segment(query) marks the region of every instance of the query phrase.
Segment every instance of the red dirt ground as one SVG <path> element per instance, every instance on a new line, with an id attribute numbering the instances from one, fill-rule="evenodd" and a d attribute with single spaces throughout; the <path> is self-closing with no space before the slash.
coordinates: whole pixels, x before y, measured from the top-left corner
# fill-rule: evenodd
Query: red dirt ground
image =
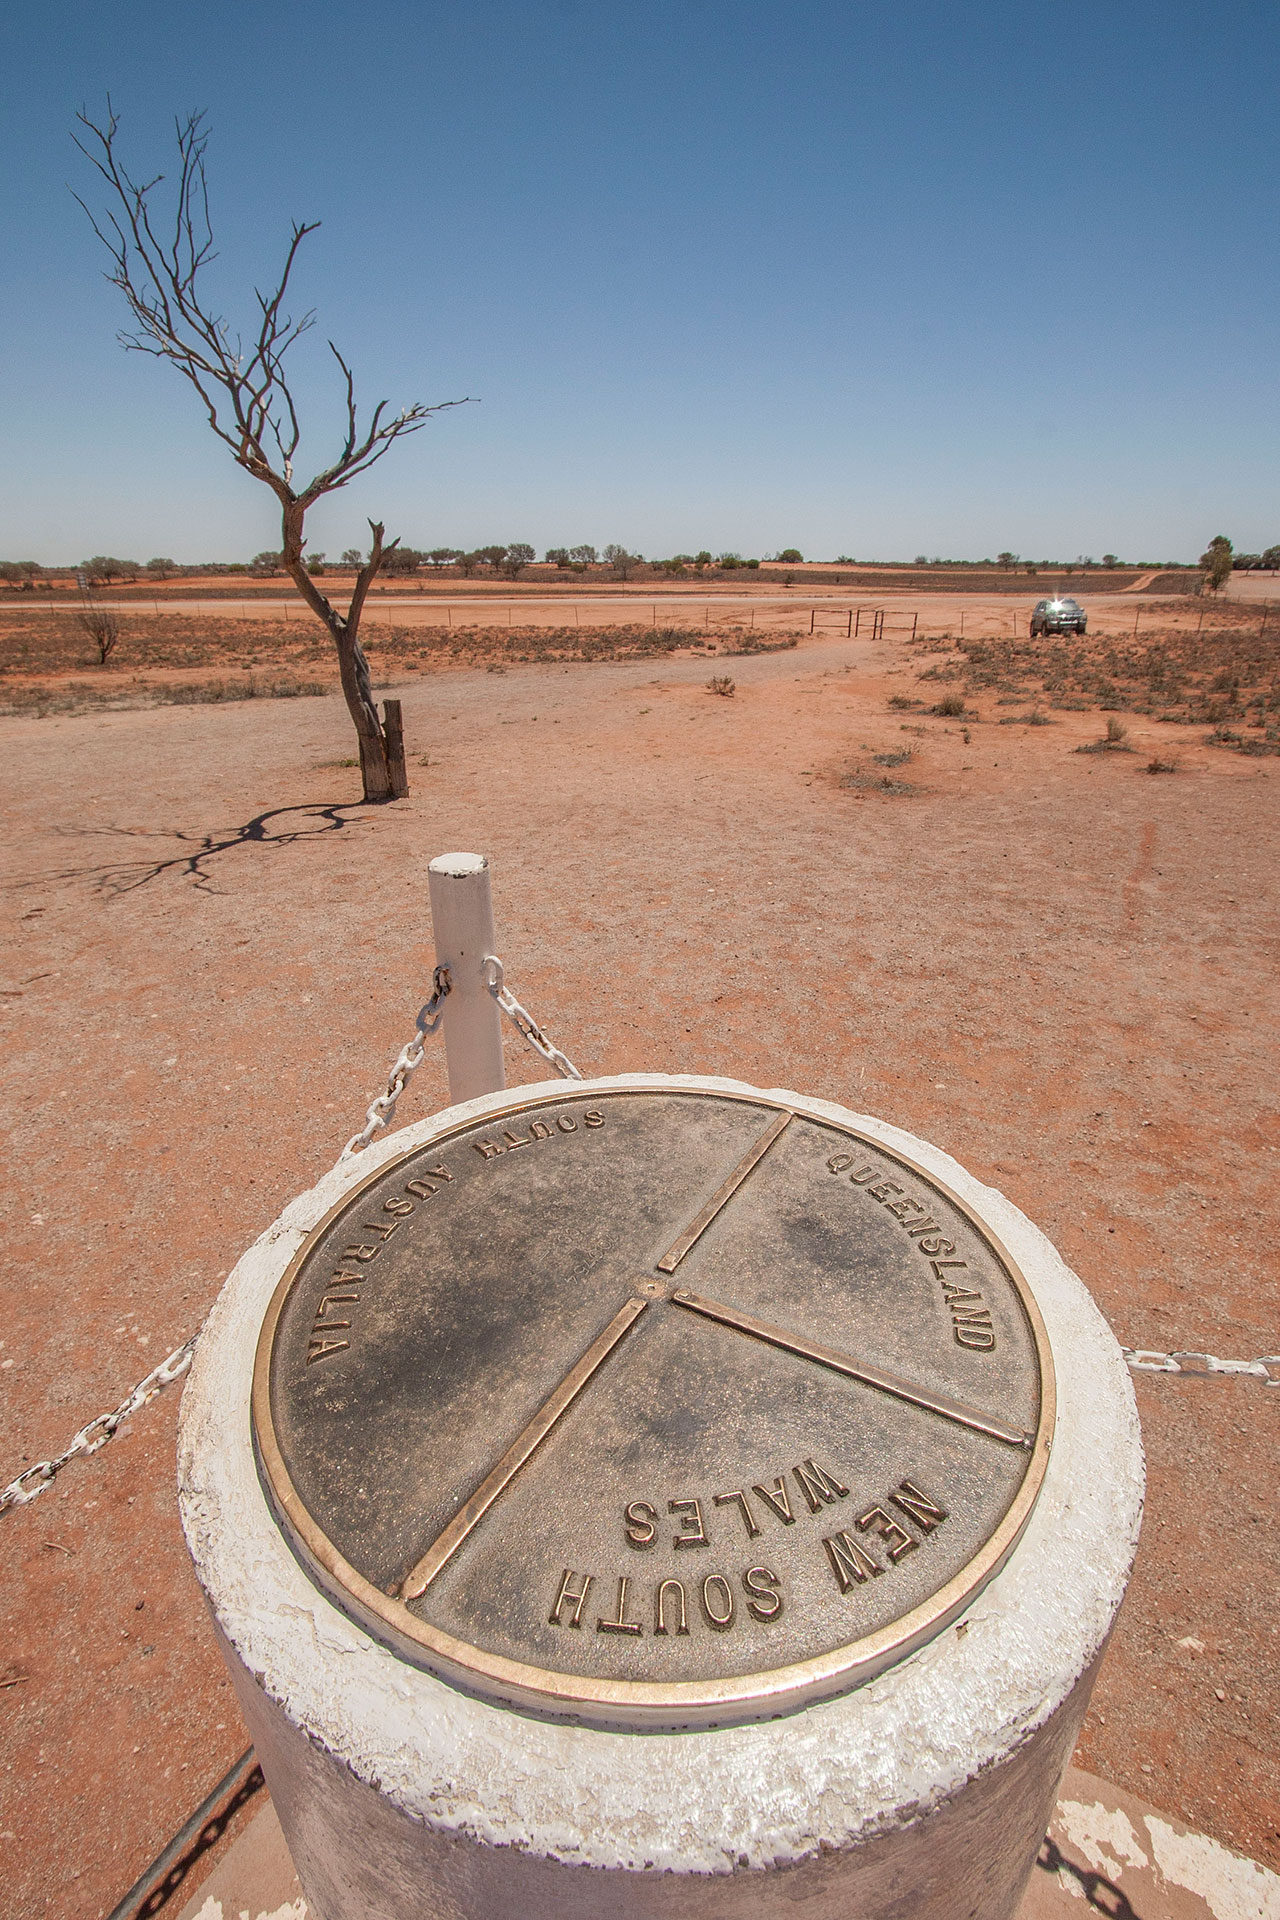
<path id="1" fill-rule="evenodd" d="M 332 696 L 3 719 L 6 1236 L 12 1278 L 0 1349 L 4 1476 L 57 1447 L 192 1330 L 243 1247 L 337 1155 L 407 1033 L 430 974 L 425 865 L 435 851 L 475 846 L 493 856 L 501 945 L 514 988 L 587 1071 L 693 1070 L 794 1087 L 874 1112 L 935 1140 L 1005 1191 L 1055 1238 L 1128 1345 L 1251 1356 L 1280 1349 L 1271 1243 L 1280 1135 L 1276 1049 L 1280 764 L 1203 746 L 1202 735 L 1129 714 L 1131 753 L 1075 754 L 1102 731 L 1098 712 L 1060 712 L 1043 728 L 937 718 L 887 705 L 940 692 L 901 645 L 804 638 L 798 650 L 742 659 L 436 668 L 403 684 L 413 797 L 381 810 L 360 807 L 346 712 Z M 181 1546 L 173 1494 L 174 1392 L 33 1504 L 0 1519 L 4 1628 L 0 1912 L 94 1920 L 113 1904 L 247 1743 Z M 1079 1762 L 1273 1867 L 1279 1866 L 1276 1460 L 1280 1394 L 1251 1381 L 1139 1377 L 1151 1488 L 1140 1560 L 1081 1743 Z M 442 1059 L 432 1052 L 404 1102 L 406 1118 L 445 1101 Z M 1174 778 L 1144 771 L 1172 739 L 1182 752 Z M 513 1080 L 543 1071 L 511 1042 Z M 711 671 L 735 678 L 732 699 L 706 692 Z M 913 752 L 885 774 L 876 754 Z"/>

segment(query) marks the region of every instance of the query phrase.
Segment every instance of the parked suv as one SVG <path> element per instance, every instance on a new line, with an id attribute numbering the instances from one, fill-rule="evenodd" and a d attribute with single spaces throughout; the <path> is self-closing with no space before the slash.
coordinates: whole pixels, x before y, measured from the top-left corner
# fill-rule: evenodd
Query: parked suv
<path id="1" fill-rule="evenodd" d="M 1086 615 L 1084 609 L 1073 597 L 1061 597 L 1038 601 L 1032 613 L 1030 623 L 1030 633 L 1033 638 L 1041 634 L 1071 632 L 1083 634 L 1087 631 Z"/>

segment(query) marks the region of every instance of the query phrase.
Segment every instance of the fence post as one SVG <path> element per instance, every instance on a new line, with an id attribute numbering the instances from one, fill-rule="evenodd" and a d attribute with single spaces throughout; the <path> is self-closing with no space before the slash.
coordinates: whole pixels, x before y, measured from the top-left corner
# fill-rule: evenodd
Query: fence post
<path id="1" fill-rule="evenodd" d="M 393 798 L 405 798 L 409 792 L 405 755 L 401 701 L 397 699 L 386 699 L 383 703 L 385 750 L 390 785 Z"/>
<path id="2" fill-rule="evenodd" d="M 815 627 L 816 609 L 811 607 L 810 624 L 810 635 L 814 633 Z"/>
<path id="3" fill-rule="evenodd" d="M 462 852 L 437 856 L 429 862 L 428 883 L 436 965 L 449 968 L 450 988 L 443 1007 L 443 1026 L 451 1103 L 455 1104 L 505 1088 L 500 1009 L 489 990 L 483 968 L 485 958 L 495 953 L 489 865 L 485 856 Z"/>

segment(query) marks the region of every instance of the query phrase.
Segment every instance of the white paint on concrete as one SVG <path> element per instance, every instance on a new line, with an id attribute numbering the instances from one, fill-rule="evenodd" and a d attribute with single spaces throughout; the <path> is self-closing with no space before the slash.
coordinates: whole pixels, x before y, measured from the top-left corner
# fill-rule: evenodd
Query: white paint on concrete
<path id="1" fill-rule="evenodd" d="M 1147 1815 L 1146 1822 L 1157 1867 L 1168 1884 L 1195 1894 L 1204 1900 L 1214 1920 L 1280 1920 L 1280 1877 L 1259 1863 L 1234 1854 L 1214 1840 L 1198 1833 L 1181 1833 L 1156 1815 Z"/>
<path id="2" fill-rule="evenodd" d="M 383 1804 L 447 1837 L 466 1838 L 568 1864 L 717 1875 L 806 1861 L 911 1827 L 979 1776 L 1027 1754 L 1060 1709 L 1082 1714 L 1091 1668 L 1102 1650 L 1129 1575 L 1141 1512 L 1144 1473 L 1133 1389 L 1118 1347 L 1090 1295 L 1041 1232 L 1000 1193 L 982 1185 L 942 1151 L 876 1119 L 776 1089 L 770 1096 L 862 1131 L 909 1154 L 985 1217 L 1021 1265 L 1042 1308 L 1058 1368 L 1059 1422 L 1044 1488 L 1020 1546 L 962 1623 L 855 1693 L 779 1722 L 700 1734 L 623 1736 L 544 1722 L 486 1706 L 390 1655 L 317 1592 L 287 1547 L 261 1493 L 249 1435 L 250 1380 L 258 1327 L 277 1280 L 310 1226 L 350 1187 L 392 1156 L 430 1139 L 442 1116 L 407 1127 L 331 1173 L 293 1204 L 239 1262 L 210 1316 L 184 1397 L 180 1443 L 180 1505 L 190 1551 L 216 1617 L 238 1659 L 294 1726 L 379 1792 Z M 752 1094 L 742 1083 L 682 1076 L 627 1075 L 588 1083 L 591 1091 L 657 1084 Z M 447 1123 L 484 1116 L 505 1096 L 489 1096 L 448 1111 Z M 1047 1822 L 1054 1782 L 1045 1780 L 1040 1813 Z M 580 1098 L 579 1089 L 554 1083 L 538 1089 Z"/>
<path id="3" fill-rule="evenodd" d="M 1098 1801 L 1090 1804 L 1064 1799 L 1059 1802 L 1056 1816 L 1065 1836 L 1083 1855 L 1092 1868 L 1116 1881 L 1120 1881 L 1125 1866 L 1142 1868 L 1149 1864 L 1148 1855 L 1143 1851 L 1138 1834 L 1127 1813 L 1119 1808 L 1109 1808 Z"/>

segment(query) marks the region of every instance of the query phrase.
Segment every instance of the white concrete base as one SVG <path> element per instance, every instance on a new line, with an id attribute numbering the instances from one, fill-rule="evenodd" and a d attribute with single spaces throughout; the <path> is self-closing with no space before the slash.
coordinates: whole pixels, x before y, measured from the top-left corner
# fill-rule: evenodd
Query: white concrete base
<path id="1" fill-rule="evenodd" d="M 1133 1390 L 1118 1347 L 1085 1289 L 1029 1220 L 934 1147 L 873 1119 L 787 1093 L 772 1096 L 858 1127 L 935 1173 L 991 1223 L 1025 1273 L 1043 1312 L 1058 1374 L 1059 1418 L 1046 1481 L 1022 1542 L 964 1619 L 896 1668 L 844 1698 L 772 1724 L 676 1735 L 621 1735 L 542 1722 L 483 1705 L 394 1658 L 323 1598 L 300 1569 L 269 1513 L 254 1466 L 249 1427 L 250 1378 L 258 1326 L 279 1276 L 310 1225 L 381 1161 L 506 1098 L 493 1095 L 398 1132 L 292 1204 L 231 1274 L 203 1336 L 183 1404 L 179 1470 L 183 1524 L 311 1911 L 328 1920 L 561 1920 L 561 1916 L 730 1916 L 819 1920 L 1011 1920 L 1044 1833 L 1136 1548 L 1144 1476 Z M 626 1075 L 590 1084 L 603 1088 L 659 1084 L 751 1092 L 734 1081 Z"/>
<path id="2" fill-rule="evenodd" d="M 1280 1875 L 1174 1820 L 1107 1781 L 1070 1767 L 1016 1920 L 1078 1920 L 1092 1912 L 1141 1916 L 1141 1920 L 1280 1920 Z M 178 1915 L 176 1920 L 309 1920 L 307 1904 L 273 1807 L 268 1803 L 227 1850 Z"/>

